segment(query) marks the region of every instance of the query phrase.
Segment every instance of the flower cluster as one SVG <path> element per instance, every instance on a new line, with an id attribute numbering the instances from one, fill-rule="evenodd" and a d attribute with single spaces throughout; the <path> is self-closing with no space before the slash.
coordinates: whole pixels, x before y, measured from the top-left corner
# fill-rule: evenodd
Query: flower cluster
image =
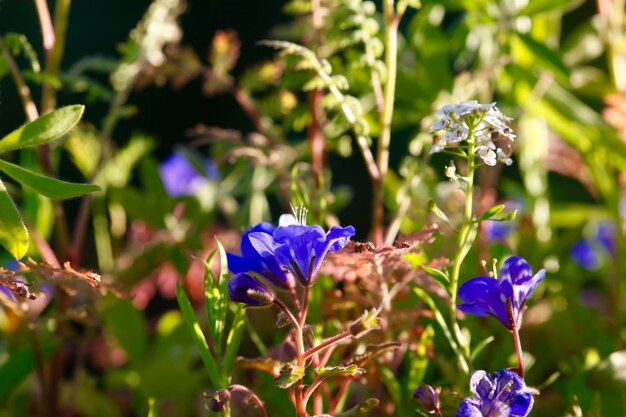
<path id="1" fill-rule="evenodd" d="M 522 320 L 522 314 L 527 300 L 536 286 L 544 279 L 546 271 L 542 269 L 533 276 L 532 271 L 527 261 L 520 257 L 514 256 L 507 259 L 500 270 L 499 279 L 487 276 L 480 276 L 469 280 L 459 287 L 458 297 L 465 303 L 458 306 L 461 311 L 480 316 L 492 315 L 499 320 L 506 328 L 519 330 Z"/>
<path id="2" fill-rule="evenodd" d="M 327 233 L 318 225 L 306 226 L 301 218 L 299 222 L 293 215 L 282 215 L 277 228 L 268 223 L 259 223 L 243 234 L 241 245 L 241 256 L 227 253 L 228 264 L 230 271 L 236 274 L 228 283 L 228 292 L 233 301 L 245 303 L 252 306 L 259 306 L 271 304 L 275 298 L 274 291 L 264 282 L 268 282 L 280 288 L 289 288 L 294 286 L 294 280 L 305 287 L 311 286 L 315 281 L 322 262 L 327 253 L 343 248 L 355 233 L 354 227 L 350 226 L 344 227 L 334 226 Z"/>
<path id="3" fill-rule="evenodd" d="M 474 152 L 489 166 L 493 166 L 499 161 L 509 165 L 513 162 L 505 150 L 514 141 L 515 136 L 511 128 L 507 125 L 512 119 L 503 115 L 494 103 L 488 104 L 479 104 L 476 100 L 457 103 L 453 105 L 446 105 L 437 111 L 438 115 L 442 116 L 430 129 L 431 134 L 437 132 L 430 154 L 439 152 L 446 148 L 460 147 L 463 141 L 472 142 Z M 505 141 L 507 146 L 496 146 L 498 140 Z"/>
<path id="4" fill-rule="evenodd" d="M 470 390 L 476 395 L 462 401 L 457 412 L 457 417 L 526 417 L 531 410 L 534 402 L 532 395 L 526 391 L 526 386 L 523 379 L 513 371 L 507 370 L 499 370 L 490 375 L 483 370 L 473 372 L 470 381 Z"/>

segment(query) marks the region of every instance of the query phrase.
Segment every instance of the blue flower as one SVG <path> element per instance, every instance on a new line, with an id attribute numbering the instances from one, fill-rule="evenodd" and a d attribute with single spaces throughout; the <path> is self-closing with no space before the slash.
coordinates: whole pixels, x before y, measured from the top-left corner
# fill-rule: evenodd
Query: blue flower
<path id="1" fill-rule="evenodd" d="M 335 226 L 325 233 L 321 227 L 316 225 L 308 226 L 295 224 L 286 226 L 279 226 L 271 236 L 264 233 L 251 233 L 249 237 L 254 248 L 264 259 L 275 259 L 295 277 L 302 286 L 311 286 L 316 279 L 319 268 L 326 254 L 343 248 L 355 233 L 354 227 L 350 226 L 345 227 Z"/>
<path id="2" fill-rule="evenodd" d="M 594 236 L 590 238 L 582 238 L 576 241 L 571 247 L 569 252 L 570 256 L 574 262 L 583 268 L 589 270 L 597 270 L 607 258 L 607 254 L 613 257 L 615 256 L 615 229 L 613 225 L 609 223 L 604 223 L 599 225 L 595 231 Z"/>
<path id="3" fill-rule="evenodd" d="M 490 221 L 492 220 L 483 222 L 483 229 L 485 233 L 486 239 L 490 241 L 504 241 L 516 230 L 517 226 L 510 221 Z"/>
<path id="4" fill-rule="evenodd" d="M 480 370 L 472 373 L 470 381 L 470 390 L 476 395 L 462 401 L 457 412 L 457 417 L 526 417 L 532 409 L 534 400 L 531 394 L 525 391 L 525 384 L 523 379 L 513 371 L 507 370 L 498 370 L 490 376 L 484 371 Z"/>
<path id="5" fill-rule="evenodd" d="M 211 160 L 203 161 L 202 167 L 196 168 L 182 152 L 175 151 L 159 166 L 160 175 L 166 191 L 171 197 L 188 196 L 193 195 L 204 185 L 212 180 L 215 181 L 219 176 L 217 169 Z"/>
<path id="6" fill-rule="evenodd" d="M 260 275 L 276 286 L 283 288 L 288 288 L 293 286 L 293 279 L 287 275 L 285 270 L 276 258 L 272 257 L 263 257 L 256 251 L 250 239 L 250 234 L 265 234 L 271 238 L 276 228 L 270 223 L 264 222 L 253 226 L 252 228 L 244 233 L 241 240 L 241 257 L 227 252 L 227 258 L 229 270 L 234 274 L 246 272 Z"/>
<path id="7" fill-rule="evenodd" d="M 293 216 L 282 216 L 280 225 L 275 229 L 268 223 L 263 223 L 253 226 L 251 230 L 245 233 L 241 245 L 242 257 L 228 254 L 229 267 L 232 272 L 246 272 L 250 271 L 261 275 L 276 285 L 286 287 L 290 285 L 289 278 L 284 272 L 289 272 L 301 285 L 308 286 L 313 284 L 325 255 L 329 252 L 336 251 L 344 247 L 356 230 L 351 226 L 346 227 L 334 226 L 327 233 L 318 225 L 308 226 L 298 223 Z"/>
<path id="8" fill-rule="evenodd" d="M 245 273 L 234 275 L 227 283 L 227 290 L 230 298 L 233 301 L 247 304 L 249 306 L 254 306 L 258 307 L 265 306 L 272 304 L 276 297 L 274 291 L 269 287 L 253 276 Z"/>
<path id="9" fill-rule="evenodd" d="M 532 271 L 526 260 L 520 257 L 514 256 L 509 258 L 504 262 L 500 271 L 499 280 L 488 276 L 480 276 L 469 280 L 459 287 L 458 297 L 465 303 L 458 306 L 461 311 L 480 316 L 492 315 L 498 319 L 509 329 L 519 329 L 521 325 L 521 316 L 526 302 L 534 289 L 545 277 L 545 268 L 533 276 Z"/>

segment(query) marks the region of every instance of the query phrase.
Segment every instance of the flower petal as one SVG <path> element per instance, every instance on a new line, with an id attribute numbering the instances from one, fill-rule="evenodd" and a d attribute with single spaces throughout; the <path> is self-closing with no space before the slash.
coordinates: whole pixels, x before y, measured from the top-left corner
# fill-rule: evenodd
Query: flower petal
<path id="1" fill-rule="evenodd" d="M 506 327 L 510 327 L 506 307 L 506 298 L 502 292 L 499 281 L 493 278 L 484 276 L 480 276 L 469 280 L 460 286 L 458 293 L 458 297 L 465 303 L 457 306 L 463 312 L 480 316 L 492 315 L 499 319 Z"/>
<path id="2" fill-rule="evenodd" d="M 479 408 L 480 407 L 471 400 L 473 399 L 465 399 L 460 403 L 456 417 L 483 417 L 483 415 Z"/>
<path id="3" fill-rule="evenodd" d="M 507 280 L 513 285 L 522 285 L 528 282 L 532 277 L 532 269 L 526 260 L 518 256 L 512 256 L 505 260 L 500 271 L 500 280 Z"/>
<path id="4" fill-rule="evenodd" d="M 517 395 L 510 405 L 510 417 L 526 417 L 532 409 L 534 403 L 534 399 L 530 393 L 526 392 L 522 392 Z"/>
<path id="5" fill-rule="evenodd" d="M 274 291 L 251 275 L 246 273 L 242 273 L 234 276 L 227 282 L 227 291 L 232 301 L 244 303 L 250 306 L 265 306 L 273 303 L 275 296 Z"/>

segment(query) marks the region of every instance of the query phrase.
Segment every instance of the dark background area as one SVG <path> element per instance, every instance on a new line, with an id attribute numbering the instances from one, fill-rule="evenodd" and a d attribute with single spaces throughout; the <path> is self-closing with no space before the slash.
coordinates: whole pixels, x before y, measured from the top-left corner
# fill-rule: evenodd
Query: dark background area
<path id="1" fill-rule="evenodd" d="M 169 154 L 174 146 L 192 140 L 185 132 L 199 124 L 240 130 L 245 133 L 253 130 L 253 126 L 231 95 L 205 96 L 202 92 L 202 81 L 197 78 L 178 91 L 167 85 L 160 87 L 151 86 L 132 92 L 128 103 L 136 106 L 138 113 L 129 119 L 120 120 L 112 137 L 118 145 L 123 145 L 134 131 L 156 137 L 158 145 L 154 152 L 155 158 L 162 160 Z M 237 66 L 233 72 L 235 76 L 253 64 L 273 56 L 274 51 L 256 43 L 271 36 L 271 29 L 282 23 L 288 22 L 292 17 L 283 13 L 284 1 L 231 0 L 186 0 L 187 8 L 180 20 L 183 33 L 182 45 L 190 45 L 205 63 L 212 38 L 217 30 L 235 30 L 241 42 L 241 51 Z M 90 56 L 119 57 L 118 46 L 128 38 L 130 32 L 141 19 L 151 2 L 147 0 L 115 1 L 73 0 L 71 8 L 62 69 L 68 69 L 78 60 Z M 365 167 L 356 149 L 349 159 L 331 155 L 329 161 L 335 184 L 349 184 L 353 191 L 353 197 L 348 207 L 340 213 L 342 220 L 348 221 L 356 227 L 361 238 L 365 238 L 370 223 L 371 185 L 364 175 Z M 33 1 L 28 0 L 0 0 L 0 33 L 16 32 L 26 35 L 43 65 L 44 58 L 38 18 Z M 0 134 L 4 135 L 23 124 L 25 119 L 21 104 L 11 77 L 7 76 L 0 83 Z M 108 102 L 85 102 L 85 95 L 59 92 L 58 105 L 87 104 L 83 120 L 99 126 L 108 108 Z M 406 151 L 406 141 L 402 140 L 402 152 L 395 152 L 391 162 L 393 167 Z M 29 82 L 34 99 L 39 103 L 40 89 L 34 83 Z M 21 56 L 17 62 L 23 69 L 29 65 Z M 49 3 L 53 15 L 54 1 Z M 108 86 L 108 79 L 102 78 L 102 82 Z"/>
<path id="2" fill-rule="evenodd" d="M 131 131 L 140 131 L 156 137 L 161 145 L 158 150 L 159 156 L 167 155 L 172 144 L 188 141 L 184 131 L 199 123 L 244 130 L 251 127 L 234 101 L 228 96 L 206 97 L 202 95 L 200 81 L 195 81 L 177 92 L 168 86 L 161 88 L 151 87 L 132 93 L 130 100 L 140 111 L 135 117 L 121 122 L 115 132 L 114 137 L 119 143 L 128 138 Z M 184 33 L 182 44 L 192 46 L 201 58 L 205 58 L 213 35 L 217 30 L 234 29 L 239 35 L 241 42 L 241 56 L 235 74 L 254 63 L 270 56 L 273 52 L 255 44 L 259 40 L 267 37 L 271 28 L 278 23 L 289 19 L 281 10 L 283 2 L 247 0 L 239 1 L 211 0 L 187 0 L 187 11 L 182 15 L 181 23 Z M 62 68 L 66 69 L 79 59 L 89 56 L 117 57 L 117 46 L 127 39 L 130 32 L 141 18 L 151 2 L 146 0 L 113 0 L 109 1 L 73 0 L 71 8 L 64 59 Z M 5 0 L 0 2 L 0 33 L 15 32 L 25 34 L 43 62 L 41 38 L 34 2 L 27 0 Z M 5 77 L 0 83 L 0 133 L 5 134 L 24 123 L 24 115 L 11 77 Z M 87 103 L 85 119 L 93 123 L 99 123 L 108 106 L 102 103 Z M 84 97 L 61 92 L 59 96 L 59 105 L 84 102 Z M 34 97 L 38 102 L 39 90 L 31 84 Z"/>

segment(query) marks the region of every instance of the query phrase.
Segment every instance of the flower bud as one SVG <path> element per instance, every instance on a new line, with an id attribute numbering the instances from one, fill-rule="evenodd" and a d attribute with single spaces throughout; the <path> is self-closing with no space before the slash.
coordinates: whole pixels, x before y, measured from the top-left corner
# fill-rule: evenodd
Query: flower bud
<path id="1" fill-rule="evenodd" d="M 432 386 L 425 384 L 423 384 L 414 390 L 413 397 L 419 400 L 424 409 L 429 412 L 434 412 L 440 408 L 440 402 L 439 397 L 440 387 L 436 390 L 432 388 Z"/>
<path id="2" fill-rule="evenodd" d="M 231 396 L 230 391 L 226 389 L 223 389 L 216 392 L 209 397 L 209 404 L 208 406 L 211 411 L 216 412 L 220 412 L 227 406 Z"/>
<path id="3" fill-rule="evenodd" d="M 244 303 L 250 306 L 257 306 L 257 307 L 270 305 L 274 302 L 276 295 L 272 289 L 250 274 L 244 273 L 240 273 L 231 278 L 227 284 L 227 291 L 232 301 Z"/>

